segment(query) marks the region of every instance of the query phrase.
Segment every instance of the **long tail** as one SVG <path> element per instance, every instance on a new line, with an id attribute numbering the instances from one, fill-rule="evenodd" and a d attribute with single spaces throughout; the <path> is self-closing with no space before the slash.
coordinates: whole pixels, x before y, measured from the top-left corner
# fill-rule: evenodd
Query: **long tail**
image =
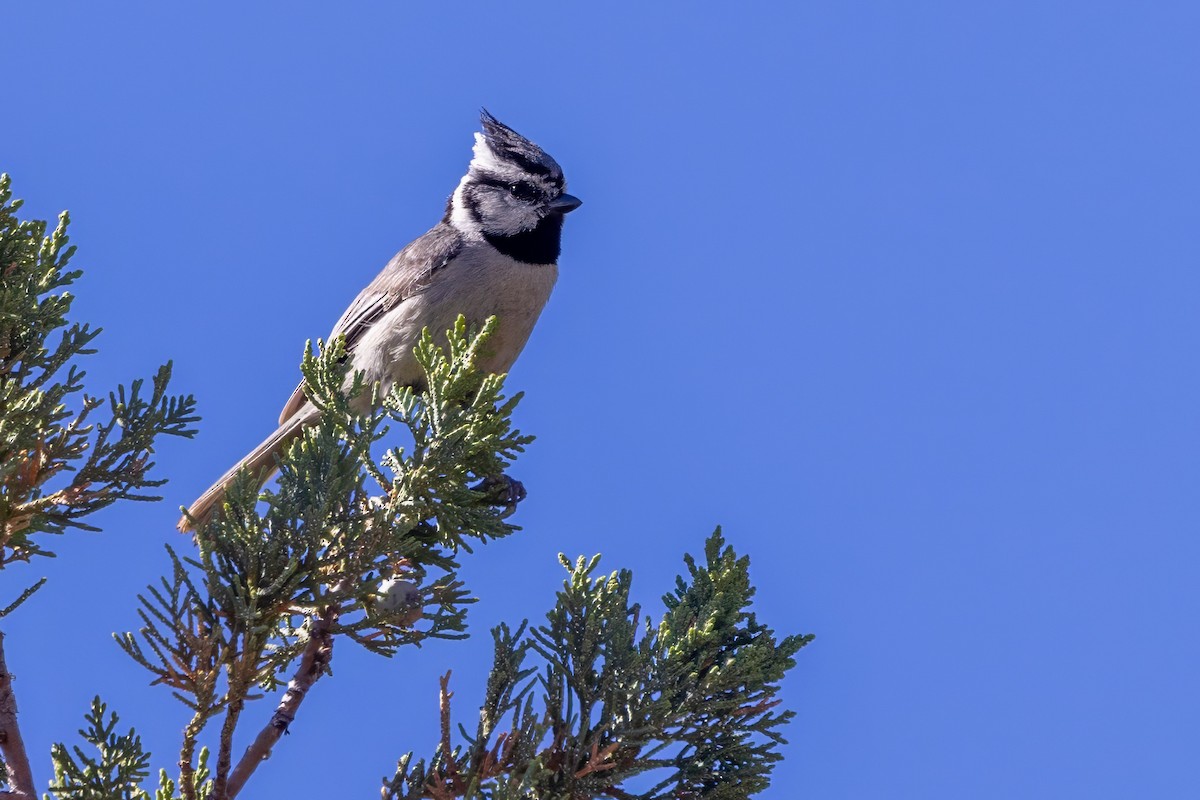
<path id="1" fill-rule="evenodd" d="M 258 477 L 260 486 L 266 483 L 275 469 L 276 457 L 285 447 L 297 437 L 305 426 L 312 423 L 317 417 L 316 410 L 309 404 L 289 418 L 251 452 L 239 461 L 192 503 L 187 512 L 176 525 L 181 532 L 185 532 L 206 521 L 213 511 L 222 502 L 229 484 L 238 471 L 245 468 Z"/>

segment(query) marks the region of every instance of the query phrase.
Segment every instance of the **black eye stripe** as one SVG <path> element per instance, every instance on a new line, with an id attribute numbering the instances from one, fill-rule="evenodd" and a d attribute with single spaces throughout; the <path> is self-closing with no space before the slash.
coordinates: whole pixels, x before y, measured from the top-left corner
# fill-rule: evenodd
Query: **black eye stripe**
<path id="1" fill-rule="evenodd" d="M 500 189 L 507 190 L 512 182 L 491 176 L 477 176 L 474 182 L 479 185 Z"/>
<path id="2" fill-rule="evenodd" d="M 519 199 L 526 201 L 546 199 L 547 194 L 545 190 L 533 183 L 526 181 L 520 181 L 504 180 L 496 176 L 486 175 L 477 175 L 474 180 L 477 185 L 500 189 L 510 193 Z"/>

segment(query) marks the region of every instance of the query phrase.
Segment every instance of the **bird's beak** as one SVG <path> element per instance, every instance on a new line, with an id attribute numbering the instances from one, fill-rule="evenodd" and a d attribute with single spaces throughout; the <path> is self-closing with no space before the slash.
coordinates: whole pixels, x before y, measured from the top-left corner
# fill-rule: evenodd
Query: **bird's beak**
<path id="1" fill-rule="evenodd" d="M 565 214 L 577 208 L 582 204 L 581 200 L 569 194 L 564 193 L 554 200 L 548 206 L 550 213 L 561 214 Z"/>

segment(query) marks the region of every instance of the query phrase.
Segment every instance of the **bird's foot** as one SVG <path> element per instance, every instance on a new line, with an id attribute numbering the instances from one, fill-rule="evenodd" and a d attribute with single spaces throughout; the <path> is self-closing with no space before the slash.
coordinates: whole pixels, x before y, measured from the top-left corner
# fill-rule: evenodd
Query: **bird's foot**
<path id="1" fill-rule="evenodd" d="M 484 494 L 486 502 L 492 505 L 504 507 L 500 517 L 504 519 L 512 515 L 516 511 L 518 503 L 526 498 L 527 492 L 521 482 L 507 475 L 487 477 L 471 489 Z"/>

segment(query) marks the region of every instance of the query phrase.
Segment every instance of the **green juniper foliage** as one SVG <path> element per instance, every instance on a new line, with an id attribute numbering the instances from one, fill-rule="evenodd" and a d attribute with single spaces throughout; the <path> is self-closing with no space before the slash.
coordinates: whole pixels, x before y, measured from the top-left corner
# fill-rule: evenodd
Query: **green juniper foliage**
<path id="1" fill-rule="evenodd" d="M 69 217 L 64 211 L 51 233 L 45 220 L 22 220 L 16 215 L 23 202 L 13 199 L 9 175 L 0 175 L 0 568 L 38 556 L 54 556 L 43 542 L 45 534 L 61 534 L 70 528 L 97 530 L 82 518 L 119 500 L 159 500 L 143 492 L 166 482 L 149 477 L 154 443 L 159 435 L 193 436 L 194 399 L 167 395 L 170 365 L 159 368 L 147 393 L 140 379 L 109 394 L 107 414 L 100 410 L 105 401 L 83 393 L 85 372 L 76 364 L 80 357 L 96 352 L 90 345 L 101 331 L 68 319 L 74 297 L 66 290 L 81 274 L 66 268 L 76 248 L 67 246 Z M 16 724 L 11 674 L 0 674 L 0 742 L 6 761 L 0 763 L 0 782 L 8 786 L 12 796 L 33 798 L 29 784 L 30 767 Z M 0 612 L 5 618 L 47 582 L 45 577 L 19 593 Z"/>
<path id="2" fill-rule="evenodd" d="M 150 755 L 143 750 L 140 738 L 132 729 L 125 735 L 115 733 L 119 718 L 114 712 L 105 719 L 107 706 L 96 696 L 85 718 L 86 727 L 79 731 L 81 738 L 98 752 L 94 756 L 76 745 L 69 750 L 64 744 L 53 744 L 51 753 L 56 775 L 50 786 L 51 793 L 72 800 L 114 800 L 118 799 L 141 800 L 149 796 L 138 788 L 149 773 Z"/>
<path id="3" fill-rule="evenodd" d="M 105 719 L 107 706 L 96 696 L 85 718 L 86 727 L 79 731 L 80 737 L 96 751 L 95 755 L 76 745 L 69 749 L 61 743 L 52 744 L 51 755 L 55 775 L 45 800 L 174 800 L 179 797 L 174 783 L 161 771 L 158 790 L 152 796 L 140 787 L 149 773 L 150 754 L 143 749 L 140 738 L 132 728 L 123 736 L 116 733 L 119 716 L 114 712 Z M 212 783 L 208 779 L 207 750 L 200 754 L 196 788 L 198 797 L 209 797 Z"/>
<path id="4" fill-rule="evenodd" d="M 142 630 L 117 638 L 124 650 L 191 710 L 193 717 L 185 732 L 184 754 L 190 757 L 199 735 L 213 718 L 223 714 L 214 784 L 219 793 L 235 778 L 230 741 L 245 704 L 258 691 L 283 687 L 293 666 L 305 671 L 305 656 L 329 648 L 339 636 L 384 656 L 428 638 L 463 638 L 467 605 L 474 602 L 457 578 L 457 552 L 516 531 L 489 491 L 471 487 L 501 474 L 532 439 L 512 428 L 511 414 L 521 396 L 503 397 L 501 376 L 480 373 L 475 367 L 495 326 L 494 319 L 472 332 L 461 318 L 442 350 L 427 332 L 415 352 L 427 376 L 423 394 L 406 387 L 375 398 L 370 413 L 359 413 L 354 398 L 370 389 L 355 376 L 345 392 L 347 361 L 342 343 L 307 349 L 301 367 L 308 393 L 322 415 L 280 458 L 277 486 L 260 494 L 255 478 L 243 472 L 231 485 L 220 513 L 197 531 L 198 557 L 185 557 L 168 548 L 172 574 L 140 596 Z M 398 580 L 411 588 L 411 597 L 399 606 L 382 602 L 381 584 Z M 406 432 L 410 447 L 387 449 L 377 461 L 371 450 L 397 426 Z M 305 677 L 314 682 L 327 668 L 327 651 L 316 672 Z"/>
<path id="5" fill-rule="evenodd" d="M 596 576 L 599 557 L 561 562 L 570 574 L 546 623 L 527 632 L 524 624 L 515 633 L 503 625 L 493 630 L 496 656 L 474 736 L 459 728 L 465 743 L 451 747 L 447 689 L 443 683 L 443 741 L 428 763 L 403 756 L 393 778 L 385 781 L 385 800 L 418 798 L 557 799 L 612 797 L 645 800 L 746 798 L 765 788 L 783 738 L 778 730 L 794 712 L 776 712 L 778 683 L 812 635 L 779 639 L 748 610 L 754 591 L 748 576 L 748 558 L 738 558 L 717 530 L 706 542 L 703 566 L 687 555 L 688 576 L 678 578 L 676 590 L 663 598 L 667 610 L 657 623 L 640 623 L 640 608 L 629 600 L 632 576 L 627 570 Z M 539 657 L 541 667 L 524 666 L 530 652 Z"/>
<path id="6" fill-rule="evenodd" d="M 306 392 L 321 414 L 279 457 L 277 481 L 264 490 L 257 475 L 238 474 L 212 519 L 195 520 L 194 550 L 167 546 L 167 572 L 138 596 L 139 630 L 115 637 L 122 650 L 185 707 L 177 776 L 161 769 L 154 793 L 144 789 L 151 763 L 136 732 L 117 733 L 117 718 L 97 697 L 85 718 L 81 746 L 54 745 L 49 800 L 227 800 L 236 796 L 293 723 L 309 690 L 327 674 L 339 639 L 385 657 L 431 638 L 464 638 L 470 594 L 457 575 L 463 552 L 519 530 L 507 518 L 525 492 L 505 472 L 532 439 L 514 428 L 510 417 L 521 395 L 504 396 L 503 377 L 478 371 L 495 319 L 474 330 L 462 319 L 437 340 L 427 330 L 415 352 L 425 374 L 422 392 L 400 386 L 384 394 L 350 374 L 343 341 L 307 346 L 301 366 Z M 384 800 L 545 799 L 735 800 L 765 789 L 790 712 L 778 709 L 778 684 L 810 636 L 778 637 L 752 614 L 748 559 L 736 555 L 717 531 L 664 600 L 663 615 L 651 622 L 630 599 L 631 572 L 598 573 L 598 557 L 562 562 L 569 575 L 543 625 L 493 629 L 494 660 L 474 734 L 452 732 L 448 674 L 442 683 L 441 738 L 428 760 L 405 755 L 383 787 Z M 145 499 L 153 441 L 158 434 L 192 435 L 194 401 L 165 394 L 170 368 L 163 367 L 147 392 L 140 381 L 110 395 L 106 417 L 96 422 L 102 402 L 82 395 L 83 374 L 72 361 L 86 353 L 97 331 L 65 319 L 70 306 L 66 214 L 49 236 L 44 223 L 18 221 L 5 176 L 0 187 L 0 565 L 50 553 L 29 537 L 85 526 L 80 517 L 119 499 Z M 0 673 L 0 776 L 14 798 L 37 796 L 16 723 L 11 677 Z M 234 732 L 259 731 L 240 759 L 233 752 Z M 22 602 L 40 583 L 0 611 L 0 619 Z M 274 712 L 254 703 L 273 692 Z M 71 394 L 80 394 L 79 412 L 67 410 Z"/>
<path id="7" fill-rule="evenodd" d="M 66 269 L 76 248 L 67 246 L 69 216 L 64 212 L 48 236 L 46 221 L 17 219 L 21 200 L 13 200 L 8 175 L 0 176 L 0 566 L 54 554 L 35 538 L 38 533 L 60 534 L 71 527 L 96 531 L 81 518 L 118 500 L 160 500 L 144 491 L 164 484 L 165 480 L 148 478 L 155 439 L 160 435 L 193 436 L 194 399 L 166 395 L 171 365 L 160 367 L 147 390 L 142 379 L 109 394 L 107 414 L 99 411 L 105 401 L 83 393 L 85 372 L 75 363 L 79 357 L 96 352 L 90 345 L 101 330 L 67 320 L 74 297 L 66 290 L 82 273 Z M 67 407 L 73 395 L 78 395 L 78 411 Z"/>

